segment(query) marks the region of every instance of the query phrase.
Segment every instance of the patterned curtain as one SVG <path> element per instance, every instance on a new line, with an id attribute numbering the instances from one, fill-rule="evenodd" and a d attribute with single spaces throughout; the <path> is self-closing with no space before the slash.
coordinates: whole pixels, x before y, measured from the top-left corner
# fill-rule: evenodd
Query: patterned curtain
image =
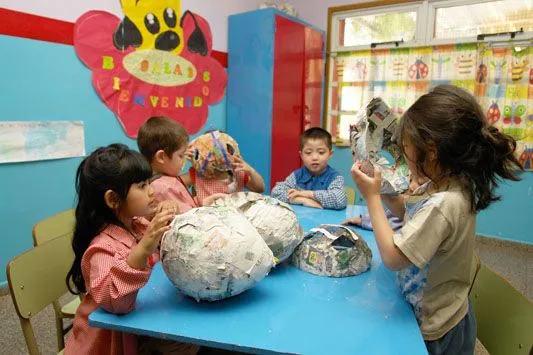
<path id="1" fill-rule="evenodd" d="M 332 59 L 333 69 L 332 77 L 333 89 L 329 100 L 332 126 L 332 133 L 340 137 L 349 125 L 351 118 L 363 104 L 372 98 L 380 96 L 400 115 L 419 97 L 435 86 L 441 84 L 452 84 L 463 88 L 474 94 L 484 109 L 490 122 L 504 132 L 513 136 L 518 142 L 517 155 L 526 170 L 533 170 L 533 47 L 515 47 L 510 44 L 506 47 L 498 48 L 491 48 L 483 44 L 459 44 L 444 46 L 364 51 L 340 53 Z"/>

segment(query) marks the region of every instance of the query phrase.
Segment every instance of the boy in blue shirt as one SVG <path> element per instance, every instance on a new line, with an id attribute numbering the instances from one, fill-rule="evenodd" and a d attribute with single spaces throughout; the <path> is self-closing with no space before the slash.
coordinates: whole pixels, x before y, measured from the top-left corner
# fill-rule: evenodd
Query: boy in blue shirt
<path id="1" fill-rule="evenodd" d="M 343 177 L 334 169 L 329 166 L 328 162 L 333 153 L 332 148 L 332 139 L 330 134 L 322 128 L 315 127 L 307 130 L 300 136 L 300 156 L 304 164 L 302 168 L 296 170 L 288 176 L 284 182 L 278 182 L 272 191 L 271 195 L 281 201 L 296 204 L 317 208 L 338 209 L 345 209 L 347 202 Z"/>

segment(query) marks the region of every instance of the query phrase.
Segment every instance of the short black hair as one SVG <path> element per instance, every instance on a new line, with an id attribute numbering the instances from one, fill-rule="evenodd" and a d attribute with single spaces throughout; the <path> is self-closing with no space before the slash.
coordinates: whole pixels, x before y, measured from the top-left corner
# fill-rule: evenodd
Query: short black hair
<path id="1" fill-rule="evenodd" d="M 319 127 L 314 127 L 308 129 L 300 135 L 300 149 L 302 149 L 307 141 L 312 139 L 319 140 L 323 140 L 326 144 L 330 151 L 332 148 L 332 138 L 330 133 L 324 129 Z"/>

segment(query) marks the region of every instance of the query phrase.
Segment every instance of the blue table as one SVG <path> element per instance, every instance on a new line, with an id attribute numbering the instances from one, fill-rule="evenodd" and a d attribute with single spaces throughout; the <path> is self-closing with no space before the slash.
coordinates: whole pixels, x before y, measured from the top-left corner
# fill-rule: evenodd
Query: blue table
<path id="1" fill-rule="evenodd" d="M 251 290 L 233 298 L 214 303 L 200 303 L 178 294 L 164 273 L 160 264 L 156 265 L 147 285 L 139 292 L 136 310 L 126 315 L 118 316 L 98 309 L 89 316 L 89 324 L 95 327 L 110 329 L 226 349 L 261 354 L 376 354 L 427 354 L 413 311 L 401 296 L 394 280 L 394 274 L 382 265 L 372 232 L 358 230 L 373 251 L 372 269 L 358 276 L 338 279 L 311 275 L 288 265 L 280 265 Z M 345 211 L 319 210 L 296 206 L 295 210 L 304 229 L 308 230 L 321 223 L 340 223 L 345 217 Z"/>

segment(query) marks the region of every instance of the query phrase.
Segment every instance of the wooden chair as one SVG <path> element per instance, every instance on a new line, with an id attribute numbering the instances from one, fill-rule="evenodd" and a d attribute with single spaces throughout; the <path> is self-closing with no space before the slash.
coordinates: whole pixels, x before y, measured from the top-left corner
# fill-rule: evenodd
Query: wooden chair
<path id="1" fill-rule="evenodd" d="M 470 294 L 473 287 L 473 285 L 476 279 L 478 274 L 481 267 L 480 259 L 478 255 L 474 254 L 472 261 L 470 276 L 471 285 L 469 290 L 469 294 Z"/>
<path id="2" fill-rule="evenodd" d="M 35 224 L 33 228 L 33 233 L 34 246 L 41 245 L 56 238 L 63 237 L 67 237 L 71 242 L 75 224 L 75 218 L 74 209 L 70 209 L 47 218 Z M 63 320 L 74 318 L 77 309 L 81 302 L 80 296 L 75 298 L 62 307 L 58 299 L 53 302 L 56 318 L 58 349 L 64 348 L 64 335 L 69 331 L 71 327 L 64 327 Z M 67 252 L 71 260 L 73 257 L 73 252 L 71 247 Z M 65 271 L 64 279 L 67 276 Z"/>
<path id="3" fill-rule="evenodd" d="M 524 296 L 499 275 L 483 264 L 478 273 L 471 291 L 470 298 L 475 312 L 477 323 L 477 337 L 491 355 L 513 355 L 530 354 L 533 349 L 533 304 Z"/>
<path id="4" fill-rule="evenodd" d="M 348 186 L 345 186 L 345 190 L 347 197 L 347 205 L 354 205 L 356 200 L 356 194 L 355 189 L 352 188 Z"/>
<path id="5" fill-rule="evenodd" d="M 34 225 L 32 233 L 33 237 L 34 247 L 61 236 L 67 235 L 72 236 L 74 231 L 75 221 L 74 209 L 69 209 L 38 222 Z"/>
<path id="6" fill-rule="evenodd" d="M 30 318 L 42 311 L 47 305 L 51 304 L 68 291 L 65 281 L 65 277 L 73 260 L 73 254 L 71 250 L 71 239 L 69 235 L 59 237 L 37 246 L 11 260 L 7 267 L 7 275 L 11 296 L 17 312 L 28 349 L 30 355 L 39 355 L 39 350 L 31 324 Z"/>

